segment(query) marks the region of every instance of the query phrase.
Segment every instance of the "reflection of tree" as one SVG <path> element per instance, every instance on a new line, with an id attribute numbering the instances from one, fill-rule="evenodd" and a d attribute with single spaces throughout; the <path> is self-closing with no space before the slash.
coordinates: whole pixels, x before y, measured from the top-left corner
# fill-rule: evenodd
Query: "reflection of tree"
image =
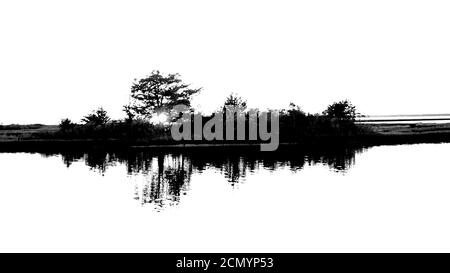
<path id="1" fill-rule="evenodd" d="M 308 162 L 311 166 L 320 163 L 329 166 L 333 170 L 339 172 L 344 172 L 348 170 L 352 166 L 355 164 L 355 152 L 361 152 L 362 148 L 358 149 L 346 147 L 339 147 L 339 146 L 332 149 L 334 150 L 326 149 L 312 153 L 307 156 Z"/>
<path id="2" fill-rule="evenodd" d="M 245 178 L 246 174 L 246 167 L 244 163 L 243 165 L 243 161 L 242 158 L 235 158 L 235 160 L 229 160 L 223 165 L 222 170 L 225 176 L 232 185 L 239 182 L 241 178 Z"/>
<path id="3" fill-rule="evenodd" d="M 205 153 L 189 153 L 187 156 L 191 157 L 192 164 L 197 170 L 202 171 L 208 167 L 213 168 L 217 170 L 233 185 L 241 180 L 245 178 L 247 172 L 248 166 L 245 160 L 241 155 L 237 154 L 229 154 L 226 156 L 222 156 L 218 155 L 213 157 Z"/>
<path id="4" fill-rule="evenodd" d="M 105 172 L 107 167 L 114 164 L 116 160 L 114 154 L 103 152 L 97 152 L 95 153 L 88 153 L 84 155 L 84 160 L 88 166 L 90 166 L 92 170 L 97 170 L 101 173 Z"/>
<path id="5" fill-rule="evenodd" d="M 145 175 L 141 187 L 137 186 L 136 189 L 136 194 L 139 200 L 140 199 L 142 204 L 149 203 L 153 203 L 160 207 L 167 205 L 172 205 L 178 203 L 182 194 L 187 191 L 188 186 L 192 172 L 192 168 L 187 158 L 183 155 L 175 156 L 162 154 L 152 157 L 148 157 L 142 153 L 137 157 L 141 160 L 128 162 L 128 170 L 142 170 Z"/>
<path id="6" fill-rule="evenodd" d="M 64 162 L 67 167 L 70 167 L 72 163 L 81 159 L 84 155 L 83 153 L 75 152 L 68 152 L 70 153 L 65 153 L 63 156 L 63 160 Z"/>
<path id="7" fill-rule="evenodd" d="M 82 160 L 92 169 L 104 174 L 109 166 L 119 163 L 126 165 L 128 175 L 136 181 L 136 199 L 140 200 L 142 204 L 151 203 L 159 207 L 176 204 L 180 201 L 180 197 L 188 191 L 191 176 L 194 171 L 201 172 L 207 169 L 213 169 L 219 171 L 231 185 L 242 182 L 249 173 L 253 173 L 257 170 L 262 169 L 273 171 L 283 168 L 287 168 L 293 171 L 301 170 L 306 163 L 310 165 L 319 164 L 327 165 L 332 170 L 344 172 L 355 164 L 355 154 L 361 152 L 363 148 L 347 147 L 331 147 L 291 147 L 287 149 L 280 149 L 276 152 L 260 152 L 240 150 L 225 150 L 212 152 L 208 149 L 191 151 L 187 150 L 182 153 L 153 153 L 145 151 L 137 152 L 123 152 L 109 153 L 100 151 L 85 153 L 72 152 L 62 154 L 63 161 L 68 168 L 72 162 Z"/>

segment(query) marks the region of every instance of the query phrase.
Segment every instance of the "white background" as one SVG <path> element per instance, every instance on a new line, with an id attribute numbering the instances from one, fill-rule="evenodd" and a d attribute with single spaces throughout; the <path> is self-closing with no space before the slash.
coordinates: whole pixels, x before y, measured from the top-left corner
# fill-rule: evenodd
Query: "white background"
<path id="1" fill-rule="evenodd" d="M 123 118 L 122 107 L 128 100 L 130 86 L 134 78 L 143 77 L 155 69 L 168 73 L 180 73 L 185 81 L 205 90 L 197 97 L 194 104 L 204 111 L 215 110 L 229 92 L 237 92 L 248 99 L 250 107 L 287 107 L 291 100 L 310 112 L 320 112 L 332 101 L 349 98 L 363 114 L 412 114 L 448 112 L 448 92 L 450 88 L 450 1 L 383 0 L 373 1 L 191 1 L 46 1 L 0 1 L 0 122 L 4 124 L 13 123 L 58 123 L 61 118 L 68 117 L 76 121 L 93 108 L 104 106 L 114 118 Z"/>
<path id="2" fill-rule="evenodd" d="M 320 112 L 332 101 L 348 98 L 365 114 L 399 114 L 448 113 L 448 92 L 450 88 L 450 1 L 383 0 L 371 1 L 166 1 L 17 1 L 0 1 L 0 123 L 58 123 L 61 118 L 68 117 L 76 121 L 93 108 L 103 106 L 116 118 L 122 118 L 121 107 L 127 103 L 130 86 L 134 78 L 143 77 L 154 69 L 172 73 L 179 72 L 186 81 L 204 89 L 194 103 L 205 111 L 215 109 L 229 92 L 237 92 L 247 98 L 251 107 L 286 107 L 291 100 L 311 112 Z M 95 175 L 80 162 L 69 169 L 54 166 L 63 162 L 56 157 L 43 160 L 40 155 L 2 154 L 0 168 L 2 175 L 0 186 L 0 251 L 228 251 L 295 252 L 372 251 L 450 251 L 450 243 L 448 214 L 450 190 L 447 179 L 449 146 L 426 145 L 422 146 L 377 147 L 357 157 L 357 166 L 346 175 L 335 174 L 323 166 L 310 166 L 301 172 L 303 180 L 293 173 L 252 175 L 241 189 L 231 192 L 222 176 L 213 173 L 197 176 L 192 190 L 181 207 L 158 214 L 140 207 L 132 198 L 133 188 L 120 178 L 126 170 L 118 167 L 103 176 Z M 274 194 L 280 197 L 281 203 L 269 203 Z M 254 203 L 249 202 L 247 194 L 255 194 Z"/>

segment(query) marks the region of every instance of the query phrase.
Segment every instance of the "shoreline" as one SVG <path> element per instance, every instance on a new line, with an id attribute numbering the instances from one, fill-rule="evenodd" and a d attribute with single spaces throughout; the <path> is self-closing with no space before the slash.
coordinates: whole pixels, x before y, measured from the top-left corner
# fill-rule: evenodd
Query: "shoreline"
<path id="1" fill-rule="evenodd" d="M 33 133 L 27 138 L 10 139 L 0 138 L 0 152 L 42 152 L 65 151 L 79 151 L 102 150 L 110 151 L 125 150 L 165 150 L 170 151 L 178 149 L 187 150 L 203 149 L 224 150 L 236 150 L 240 149 L 251 150 L 259 150 L 261 142 L 229 141 L 187 141 L 179 142 L 171 140 L 132 141 L 115 139 L 45 139 L 33 138 Z M 364 125 L 374 132 L 356 136 L 313 136 L 305 137 L 298 141 L 294 142 L 280 142 L 279 148 L 293 147 L 302 148 L 322 146 L 369 146 L 432 143 L 450 143 L 450 123 L 442 124 L 380 124 Z M 28 132 L 27 130 L 16 130 L 15 133 Z M 7 131 L 2 133 L 7 136 Z"/>
<path id="2" fill-rule="evenodd" d="M 72 151 L 81 151 L 104 150 L 109 151 L 138 150 L 155 150 L 159 151 L 164 150 L 170 151 L 177 150 L 211 149 L 216 150 L 237 150 L 241 149 L 259 151 L 261 143 L 247 143 L 213 142 L 207 143 L 203 142 L 195 143 L 170 143 L 166 142 L 162 143 L 134 143 L 118 140 L 58 140 L 28 140 L 6 141 L 0 141 L 0 152 L 37 152 Z M 371 146 L 432 143 L 450 143 L 450 133 L 431 133 L 427 134 L 395 135 L 371 135 L 352 137 L 317 137 L 304 139 L 298 142 L 283 142 L 279 144 L 279 150 L 292 147 L 299 148 L 308 148 L 321 146 L 325 147 L 330 146 Z"/>

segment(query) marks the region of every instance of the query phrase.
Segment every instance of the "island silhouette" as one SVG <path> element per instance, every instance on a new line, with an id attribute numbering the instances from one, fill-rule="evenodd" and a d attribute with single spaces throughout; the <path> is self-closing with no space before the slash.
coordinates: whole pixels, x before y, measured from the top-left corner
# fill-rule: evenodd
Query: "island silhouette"
<path id="1" fill-rule="evenodd" d="M 217 150 L 222 148 L 233 149 L 251 148 L 267 142 L 267 138 L 249 137 L 249 129 L 252 118 L 251 113 L 259 113 L 265 111 L 269 113 L 277 112 L 277 135 L 280 146 L 288 146 L 326 144 L 347 145 L 351 144 L 367 145 L 442 142 L 450 142 L 450 124 L 444 122 L 450 119 L 441 115 L 414 115 L 403 118 L 392 116 L 388 119 L 381 116 L 366 116 L 357 112 L 357 108 L 347 99 L 332 103 L 322 113 L 307 113 L 292 101 L 286 109 L 248 109 L 246 100 L 234 92 L 229 94 L 222 105 L 217 105 L 218 113 L 224 115 L 219 128 L 225 128 L 227 109 L 231 107 L 240 109 L 240 117 L 235 113 L 231 116 L 236 125 L 239 118 L 246 129 L 241 137 L 230 140 L 222 138 L 207 139 L 203 136 L 197 137 L 194 132 L 180 140 L 175 140 L 171 134 L 171 127 L 181 116 L 181 112 L 175 119 L 171 111 L 178 105 L 185 105 L 188 111 L 197 115 L 196 122 L 203 126 L 217 117 L 217 114 L 202 114 L 191 106 L 192 97 L 202 92 L 202 88 L 194 88 L 182 81 L 180 74 L 164 74 L 155 69 L 147 77 L 134 81 L 131 87 L 130 100 L 123 106 L 124 118 L 116 120 L 111 119 L 106 110 L 100 107 L 82 117 L 78 123 L 63 117 L 59 125 L 34 124 L 30 125 L 0 125 L 0 151 L 38 151 L 103 149 L 108 150 L 149 148 L 154 149 L 169 149 L 209 147 Z M 232 132 L 226 132 L 227 136 L 236 136 L 239 127 L 235 125 Z M 274 117 L 267 119 L 267 127 L 271 128 Z M 213 130 L 218 131 L 217 123 Z M 191 124 L 194 128 L 194 119 Z"/>

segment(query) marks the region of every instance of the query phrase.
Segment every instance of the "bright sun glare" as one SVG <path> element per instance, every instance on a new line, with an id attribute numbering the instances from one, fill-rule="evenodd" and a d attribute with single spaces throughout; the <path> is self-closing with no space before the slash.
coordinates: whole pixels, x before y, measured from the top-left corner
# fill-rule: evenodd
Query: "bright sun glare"
<path id="1" fill-rule="evenodd" d="M 151 122 L 156 123 L 164 123 L 168 121 L 168 117 L 167 114 L 163 113 L 156 115 L 155 116 L 151 118 Z"/>

